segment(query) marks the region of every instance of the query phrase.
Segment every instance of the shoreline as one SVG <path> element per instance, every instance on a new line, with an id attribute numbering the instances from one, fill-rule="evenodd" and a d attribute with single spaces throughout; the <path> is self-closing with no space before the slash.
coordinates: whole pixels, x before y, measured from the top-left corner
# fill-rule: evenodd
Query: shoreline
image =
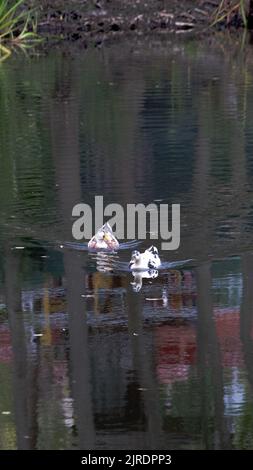
<path id="1" fill-rule="evenodd" d="M 38 29 L 38 34 L 45 38 L 50 42 L 59 41 L 77 42 L 87 48 L 89 44 L 99 45 L 110 40 L 121 40 L 126 37 L 142 37 L 167 36 L 183 34 L 208 35 L 214 31 L 228 29 L 236 30 L 244 26 L 241 18 L 238 14 L 231 17 L 230 22 L 224 21 L 212 29 L 210 25 L 218 4 L 218 0 L 207 1 L 203 0 L 184 0 L 180 3 L 176 0 L 165 1 L 161 0 L 151 0 L 146 3 L 141 0 L 122 0 L 119 5 L 118 0 L 98 0 L 82 2 L 80 0 L 74 1 L 69 1 L 67 6 L 60 1 L 50 2 L 45 0 L 39 10 Z"/>

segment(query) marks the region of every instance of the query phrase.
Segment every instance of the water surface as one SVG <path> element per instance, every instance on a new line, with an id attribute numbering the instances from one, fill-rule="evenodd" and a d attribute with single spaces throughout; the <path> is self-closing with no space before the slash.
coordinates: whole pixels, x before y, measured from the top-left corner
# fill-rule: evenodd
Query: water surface
<path id="1" fill-rule="evenodd" d="M 5 62 L 0 69 L 0 260 L 0 449 L 202 449 L 253 448 L 253 363 L 252 308 L 253 256 L 252 247 L 253 207 L 252 203 L 253 147 L 252 113 L 253 105 L 253 66 L 248 49 L 239 55 L 192 42 L 167 43 L 162 49 L 126 47 L 122 55 L 122 45 L 71 54 L 56 50 L 44 56 L 28 58 L 17 56 Z M 160 251 L 163 266 L 155 278 L 135 278 L 126 268 L 131 255 L 131 245 L 110 256 L 91 254 L 72 238 L 72 206 L 79 202 L 87 202 L 94 208 L 95 195 L 103 195 L 105 204 L 115 202 L 125 206 L 129 203 L 181 203 L 181 246 L 176 252 Z M 154 241 L 138 241 L 142 250 Z"/>

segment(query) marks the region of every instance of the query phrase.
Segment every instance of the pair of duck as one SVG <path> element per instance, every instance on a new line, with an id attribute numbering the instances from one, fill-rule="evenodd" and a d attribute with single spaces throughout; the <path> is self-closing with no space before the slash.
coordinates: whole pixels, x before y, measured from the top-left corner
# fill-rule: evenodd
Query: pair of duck
<path id="1" fill-rule="evenodd" d="M 129 264 L 129 268 L 134 271 L 141 271 L 153 269 L 157 269 L 161 264 L 157 248 L 153 246 L 141 253 L 137 250 L 133 251 L 131 259 Z M 88 248 L 90 249 L 101 250 L 99 249 L 113 251 L 119 249 L 119 243 L 114 235 L 109 222 L 103 225 L 91 239 L 88 244 Z"/>

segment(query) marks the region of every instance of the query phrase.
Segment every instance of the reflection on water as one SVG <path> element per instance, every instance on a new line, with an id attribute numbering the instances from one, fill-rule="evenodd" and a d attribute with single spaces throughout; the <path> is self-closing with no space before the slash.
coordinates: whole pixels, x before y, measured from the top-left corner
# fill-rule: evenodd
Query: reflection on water
<path id="1" fill-rule="evenodd" d="M 0 230 L 0 449 L 62 449 L 71 448 L 94 449 L 128 448 L 132 449 L 253 448 L 253 336 L 252 313 L 253 300 L 252 209 L 252 150 L 251 103 L 253 99 L 253 67 L 247 55 L 239 64 L 235 57 L 225 61 L 221 53 L 198 48 L 192 43 L 172 46 L 169 52 L 136 51 L 123 58 L 117 47 L 70 58 L 59 52 L 25 62 L 15 57 L 0 69 L 0 213 L 1 219 Z M 111 255 L 90 253 L 72 238 L 72 206 L 79 202 L 94 204 L 94 196 L 104 194 L 105 203 L 116 202 L 121 204 L 158 201 L 181 204 L 181 245 L 177 252 L 161 252 L 162 268 L 143 274 L 130 273 L 127 267 L 134 246 L 141 250 L 150 245 L 150 241 L 125 243 L 119 252 Z"/>
<path id="2" fill-rule="evenodd" d="M 39 263 L 35 251 L 29 255 L 8 248 L 5 253 L 4 274 L 4 288 L 1 299 L 0 346 L 0 370 L 2 389 L 0 396 L 1 448 L 8 448 L 153 448 L 251 448 L 252 436 L 251 416 L 252 394 L 252 354 L 253 350 L 250 279 L 253 275 L 252 254 L 186 268 L 162 272 L 158 278 L 147 282 L 139 293 L 132 291 L 132 273 L 120 275 L 89 270 L 89 259 L 75 252 L 64 252 L 62 274 L 55 272 L 55 253 L 48 250 Z M 23 281 L 27 271 L 32 271 L 35 280 Z"/>

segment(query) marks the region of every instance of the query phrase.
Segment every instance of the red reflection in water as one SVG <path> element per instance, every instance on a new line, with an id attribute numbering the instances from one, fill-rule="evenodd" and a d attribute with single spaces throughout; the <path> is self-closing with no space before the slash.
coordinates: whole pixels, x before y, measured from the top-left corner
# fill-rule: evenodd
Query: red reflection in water
<path id="1" fill-rule="evenodd" d="M 179 380 L 187 380 L 189 375 L 190 367 L 196 363 L 197 353 L 197 343 L 196 328 L 191 324 L 183 325 L 166 325 L 157 327 L 155 331 L 155 339 L 157 363 L 157 373 L 159 381 L 164 384 L 169 384 Z M 240 339 L 240 314 L 239 309 L 225 312 L 216 308 L 214 314 L 214 318 L 217 336 L 220 345 L 222 362 L 222 366 L 227 367 L 243 367 L 243 362 L 242 346 Z"/>
<path id="2" fill-rule="evenodd" d="M 243 365 L 242 347 L 240 339 L 240 314 L 239 310 L 223 313 L 218 310 L 215 310 L 215 321 L 217 334 L 219 341 L 222 353 L 222 365 L 226 367 L 231 367 L 235 366 L 240 367 Z"/>
<path id="3" fill-rule="evenodd" d="M 0 363 L 7 363 L 11 362 L 13 355 L 12 353 L 11 338 L 9 327 L 6 325 L 2 324 L 1 326 L 0 324 Z"/>
<path id="4" fill-rule="evenodd" d="M 188 325 L 179 325 L 181 326 L 173 325 L 172 326 L 166 325 L 157 327 L 155 332 L 156 342 L 156 353 L 158 361 L 157 370 L 159 381 L 165 384 L 169 384 L 179 380 L 185 380 L 188 378 L 189 366 L 195 363 L 196 359 L 196 331 L 194 326 Z"/>

